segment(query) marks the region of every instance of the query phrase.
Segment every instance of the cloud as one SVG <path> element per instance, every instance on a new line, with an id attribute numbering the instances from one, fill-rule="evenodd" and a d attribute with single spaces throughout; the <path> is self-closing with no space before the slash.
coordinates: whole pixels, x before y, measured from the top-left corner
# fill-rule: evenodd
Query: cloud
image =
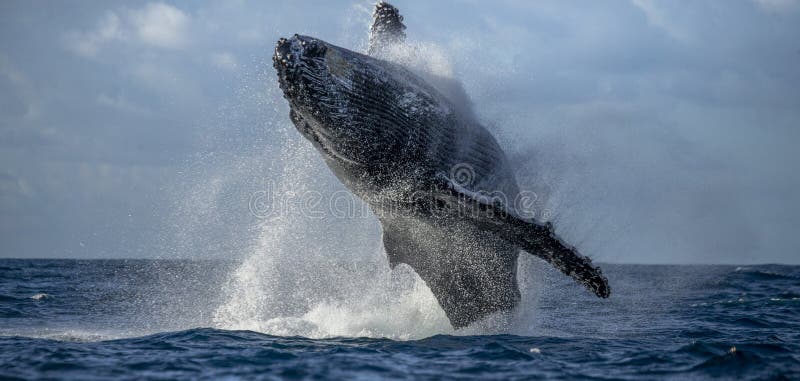
<path id="1" fill-rule="evenodd" d="M 794 11 L 800 9 L 800 0 L 754 0 L 756 4 L 764 10 L 771 13 L 782 13 Z"/>
<path id="2" fill-rule="evenodd" d="M 231 71 L 236 70 L 238 66 L 238 63 L 235 57 L 231 53 L 227 52 L 218 52 L 211 55 L 211 63 L 216 67 L 224 70 Z"/>
<path id="3" fill-rule="evenodd" d="M 107 12 L 98 23 L 96 29 L 86 32 L 74 32 L 68 33 L 65 42 L 66 47 L 70 50 L 82 56 L 89 57 L 94 57 L 102 46 L 109 42 L 123 39 L 124 35 L 122 30 L 120 17 L 114 12 Z"/>
<path id="4" fill-rule="evenodd" d="M 13 116 L 17 116 L 28 121 L 37 118 L 41 113 L 41 107 L 30 79 L 23 73 L 13 66 L 8 58 L 0 52 L 0 95 L 0 106 L 3 106 L 4 113 L 6 117 Z"/>
<path id="5" fill-rule="evenodd" d="M 149 3 L 142 9 L 131 12 L 131 20 L 136 29 L 136 32 L 141 41 L 147 44 L 163 48 L 177 48 L 182 46 L 186 43 L 188 39 L 186 34 L 189 22 L 189 17 L 179 9 L 170 5 L 162 3 Z"/>
<path id="6" fill-rule="evenodd" d="M 147 115 L 151 113 L 148 109 L 139 105 L 120 95 L 110 95 L 102 92 L 97 98 L 97 104 L 114 109 L 115 110 L 135 114 L 140 114 Z"/>
<path id="7" fill-rule="evenodd" d="M 403 6 L 409 40 L 419 44 L 423 65 L 451 64 L 453 76 L 463 83 L 475 106 L 519 170 L 521 184 L 541 194 L 566 235 L 599 260 L 650 262 L 796 262 L 800 239 L 790 231 L 800 223 L 799 177 L 786 163 L 797 162 L 800 74 L 797 68 L 798 0 L 747 0 L 734 2 L 643 0 L 583 4 L 579 7 L 556 0 L 529 2 L 433 2 L 417 0 Z M 0 23 L 8 33 L 0 34 L 0 145 L 0 207 L 12 208 L 0 224 L 0 238 L 10 255 L 131 256 L 162 244 L 153 234 L 174 198 L 183 197 L 174 175 L 199 151 L 245 153 L 257 161 L 279 160 L 284 146 L 300 143 L 270 66 L 271 46 L 278 37 L 300 32 L 357 50 L 367 41 L 370 8 L 322 1 L 313 12 L 290 2 L 148 2 L 56 3 L 47 8 L 19 1 L 0 11 Z M 279 179 L 282 171 L 247 169 L 245 177 L 231 176 L 231 183 Z M 240 205 L 236 194 L 250 194 L 244 185 L 230 185 L 231 217 Z M 98 251 L 63 254 L 66 248 L 76 246 L 76 236 Z M 234 237 L 219 244 L 232 247 L 243 238 L 221 228 L 215 236 Z M 154 211 L 151 220 L 120 219 L 132 212 L 138 216 Z M 330 176 L 317 157 L 308 167 Z M 92 241 L 84 238 L 97 231 L 109 233 Z M 227 224 L 239 232 L 248 226 Z M 228 167 L 216 164 L 209 173 Z M 197 175 L 198 183 L 212 178 Z"/>
<path id="8" fill-rule="evenodd" d="M 654 0 L 631 0 L 633 4 L 644 12 L 650 24 L 663 30 L 671 37 L 680 41 L 685 41 L 688 37 L 684 31 L 675 24 L 674 24 L 665 10 Z"/>
<path id="9" fill-rule="evenodd" d="M 72 31 L 67 33 L 64 44 L 67 49 L 81 56 L 88 57 L 96 57 L 98 53 L 105 45 L 115 42 L 130 42 L 135 41 L 148 46 L 167 49 L 173 49 L 185 46 L 189 40 L 187 31 L 190 23 L 190 17 L 178 8 L 162 3 L 148 3 L 142 9 L 109 11 L 98 21 L 94 29 L 87 31 Z"/>

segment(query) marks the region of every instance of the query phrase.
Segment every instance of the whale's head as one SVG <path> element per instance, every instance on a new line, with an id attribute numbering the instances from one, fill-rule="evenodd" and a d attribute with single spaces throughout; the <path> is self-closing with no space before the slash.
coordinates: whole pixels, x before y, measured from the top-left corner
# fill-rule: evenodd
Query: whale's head
<path id="1" fill-rule="evenodd" d="M 273 58 L 273 66 L 277 71 L 280 86 L 293 109 L 306 111 L 316 114 L 326 112 L 320 104 L 323 99 L 327 99 L 338 91 L 333 75 L 339 72 L 330 67 L 342 60 L 331 59 L 336 52 L 331 52 L 330 45 L 321 40 L 305 36 L 295 35 L 288 39 L 282 38 L 277 42 Z M 349 77 L 349 73 L 343 73 L 342 77 Z M 339 67 L 346 68 L 346 64 Z"/>
<path id="2" fill-rule="evenodd" d="M 364 84 L 371 82 L 369 66 L 359 54 L 311 37 L 296 35 L 288 39 L 282 38 L 277 42 L 272 62 L 277 72 L 280 86 L 290 106 L 290 118 L 299 131 L 315 145 L 327 158 L 349 164 L 362 164 L 370 160 L 376 153 L 369 151 L 371 145 L 375 142 L 371 133 L 374 126 L 365 124 L 369 123 L 370 115 L 369 105 L 365 103 Z"/>
<path id="3" fill-rule="evenodd" d="M 403 117 L 413 105 L 403 100 L 413 89 L 392 64 L 336 46 L 312 37 L 296 35 L 290 38 L 282 38 L 277 42 L 273 58 L 273 64 L 277 72 L 280 86 L 290 106 L 290 118 L 300 132 L 314 144 L 326 157 L 348 164 L 372 164 L 390 160 L 407 140 L 403 137 L 409 129 L 407 118 Z"/>

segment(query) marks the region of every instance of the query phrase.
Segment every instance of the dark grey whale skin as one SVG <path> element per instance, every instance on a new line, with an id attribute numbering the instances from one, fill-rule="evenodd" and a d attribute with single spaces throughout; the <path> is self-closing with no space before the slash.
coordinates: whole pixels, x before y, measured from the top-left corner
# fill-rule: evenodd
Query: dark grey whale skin
<path id="1" fill-rule="evenodd" d="M 348 50 L 312 37 L 295 35 L 278 41 L 273 58 L 281 89 L 290 106 L 290 118 L 300 133 L 312 143 L 337 178 L 356 195 L 368 203 L 382 223 L 384 244 L 391 267 L 404 263 L 412 267 L 431 289 L 454 327 L 461 328 L 492 313 L 511 310 L 520 300 L 515 272 L 520 248 L 547 261 L 601 297 L 608 297 L 610 290 L 599 269 L 556 236 L 551 225 L 521 218 L 514 212 L 512 203 L 519 191 L 504 153 L 492 135 L 468 113 L 459 112 L 459 107 L 417 75 L 400 65 Z M 494 194 L 493 200 L 480 196 Z"/>

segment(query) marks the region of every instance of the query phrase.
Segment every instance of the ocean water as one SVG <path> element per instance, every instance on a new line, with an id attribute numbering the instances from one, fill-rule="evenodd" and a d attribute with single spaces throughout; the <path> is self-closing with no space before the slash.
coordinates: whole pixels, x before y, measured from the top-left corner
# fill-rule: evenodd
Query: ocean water
<path id="1" fill-rule="evenodd" d="M 384 300 L 371 298 L 369 314 L 344 299 L 318 302 L 339 307 L 305 312 L 306 306 L 292 306 L 292 294 L 270 292 L 270 279 L 258 284 L 264 288 L 245 293 L 231 289 L 245 265 L 235 261 L 102 260 L 5 260 L 0 260 L 0 378 L 5 379 L 366 379 L 765 379 L 800 379 L 800 266 L 679 266 L 603 265 L 614 291 L 610 299 L 601 301 L 545 267 L 530 269 L 537 281 L 525 286 L 538 288 L 511 321 L 487 323 L 458 332 L 441 325 L 441 311 L 422 312 L 429 296 L 424 288 L 406 295 L 406 301 L 392 300 L 390 291 Z M 255 308 L 247 298 L 286 298 L 278 309 Z M 248 313 L 277 315 L 260 317 L 262 323 L 248 325 L 234 318 Z M 303 300 L 301 281 L 293 297 Z"/>

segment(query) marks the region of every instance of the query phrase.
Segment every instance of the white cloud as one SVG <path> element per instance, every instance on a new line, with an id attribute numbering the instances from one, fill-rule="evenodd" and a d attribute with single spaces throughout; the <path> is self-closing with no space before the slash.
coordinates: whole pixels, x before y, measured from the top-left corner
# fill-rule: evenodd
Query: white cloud
<path id="1" fill-rule="evenodd" d="M 238 68 L 238 63 L 235 57 L 231 53 L 227 52 L 219 52 L 211 54 L 211 63 L 216 67 L 225 70 L 233 71 Z"/>
<path id="2" fill-rule="evenodd" d="M 674 23 L 672 21 L 666 11 L 658 4 L 656 0 L 631 0 L 634 5 L 642 10 L 645 14 L 649 23 L 654 26 L 662 29 L 671 37 L 677 40 L 684 41 L 688 38 L 685 32 Z"/>
<path id="3" fill-rule="evenodd" d="M 93 30 L 79 32 L 75 31 L 67 33 L 64 43 L 67 49 L 79 55 L 86 57 L 95 57 L 104 46 L 112 42 L 129 41 L 135 40 L 149 46 L 168 49 L 180 48 L 188 42 L 187 30 L 191 19 L 178 8 L 162 3 L 149 3 L 140 9 L 107 12 L 101 19 Z"/>
<path id="4" fill-rule="evenodd" d="M 163 3 L 149 3 L 142 9 L 131 12 L 131 20 L 141 41 L 147 44 L 163 48 L 175 48 L 183 46 L 188 40 L 186 34 L 189 22 L 189 17 L 179 9 Z"/>
<path id="5" fill-rule="evenodd" d="M 80 55 L 87 57 L 94 57 L 97 53 L 101 46 L 108 42 L 124 39 L 124 35 L 121 25 L 120 17 L 114 12 L 107 12 L 99 22 L 95 30 L 84 32 L 74 32 L 67 34 L 65 42 L 67 48 Z"/>
<path id="6" fill-rule="evenodd" d="M 97 103 L 102 106 L 109 107 L 116 110 L 136 114 L 150 114 L 149 110 L 131 101 L 125 97 L 120 95 L 109 95 L 105 93 L 101 93 L 97 98 Z"/>
<path id="7" fill-rule="evenodd" d="M 781 13 L 788 12 L 800 9 L 800 0 L 754 0 L 756 4 L 766 11 L 776 13 Z"/>
<path id="8" fill-rule="evenodd" d="M 587 251 L 600 259 L 626 261 L 799 261 L 789 254 L 800 242 L 787 228 L 796 225 L 799 177 L 785 166 L 799 157 L 791 143 L 800 140 L 797 71 L 793 66 L 799 22 L 778 22 L 773 15 L 797 17 L 796 1 L 752 0 L 726 3 L 707 0 L 644 0 L 576 5 L 556 0 L 531 2 L 463 2 L 457 5 L 419 0 L 406 6 L 409 40 L 440 43 L 453 66 L 454 78 L 464 82 L 479 112 L 517 165 L 523 186 L 552 197 L 551 211 L 564 210 L 561 226 L 589 243 Z M 150 0 L 135 3 L 52 3 L 52 13 L 25 7 L 25 14 L 2 13 L 8 32 L 0 35 L 0 118 L 6 126 L 0 137 L 0 166 L 11 175 L 24 174 L 29 184 L 18 183 L 17 177 L 0 178 L 0 193 L 34 191 L 35 203 L 9 199 L 15 213 L 0 219 L 0 240 L 20 255 L 59 253 L 86 232 L 101 231 L 120 210 L 165 211 L 170 204 L 159 200 L 181 196 L 170 180 L 197 151 L 248 152 L 267 161 L 299 135 L 284 133 L 289 119 L 268 58 L 275 38 L 296 32 L 310 34 L 352 48 L 366 41 L 370 17 L 333 2 L 320 2 L 314 12 L 289 2 L 203 3 Z M 161 244 L 151 224 L 138 220 L 125 226 L 123 245 L 114 235 L 87 244 L 112 255 L 125 255 L 125 241 L 142 250 Z M 654 251 L 641 257 L 623 253 L 661 246 L 680 240 L 678 250 Z M 718 254 L 710 253 L 708 242 L 727 242 Z M 742 215 L 763 223 L 750 226 L 741 227 Z M 596 230 L 586 228 L 605 218 L 609 223 Z M 18 221 L 32 215 L 42 219 L 23 225 Z M 52 39 L 70 30 L 70 39 Z M 270 180 L 273 171 L 257 171 Z M 41 232 L 59 232 L 42 240 Z M 52 204 L 68 206 L 53 213 Z M 743 249 L 729 250 L 732 244 L 742 244 Z M 442 21 L 440 14 L 456 14 Z M 84 256 L 105 254 L 86 251 Z"/>
<path id="9" fill-rule="evenodd" d="M 11 84 L 11 91 L 3 95 L 18 98 L 23 106 L 21 117 L 28 120 L 36 119 L 41 113 L 40 97 L 37 96 L 33 84 L 25 74 L 13 66 L 8 58 L 0 52 L 0 84 L 4 80 Z M 4 113 L 7 117 L 11 112 L 4 110 Z M 1 101 L 3 96 L 0 96 Z"/>
<path id="10" fill-rule="evenodd" d="M 142 62 L 133 67 L 132 74 L 142 81 L 141 83 L 151 88 L 166 91 L 178 91 L 178 83 L 176 75 L 166 68 L 151 62 Z"/>

